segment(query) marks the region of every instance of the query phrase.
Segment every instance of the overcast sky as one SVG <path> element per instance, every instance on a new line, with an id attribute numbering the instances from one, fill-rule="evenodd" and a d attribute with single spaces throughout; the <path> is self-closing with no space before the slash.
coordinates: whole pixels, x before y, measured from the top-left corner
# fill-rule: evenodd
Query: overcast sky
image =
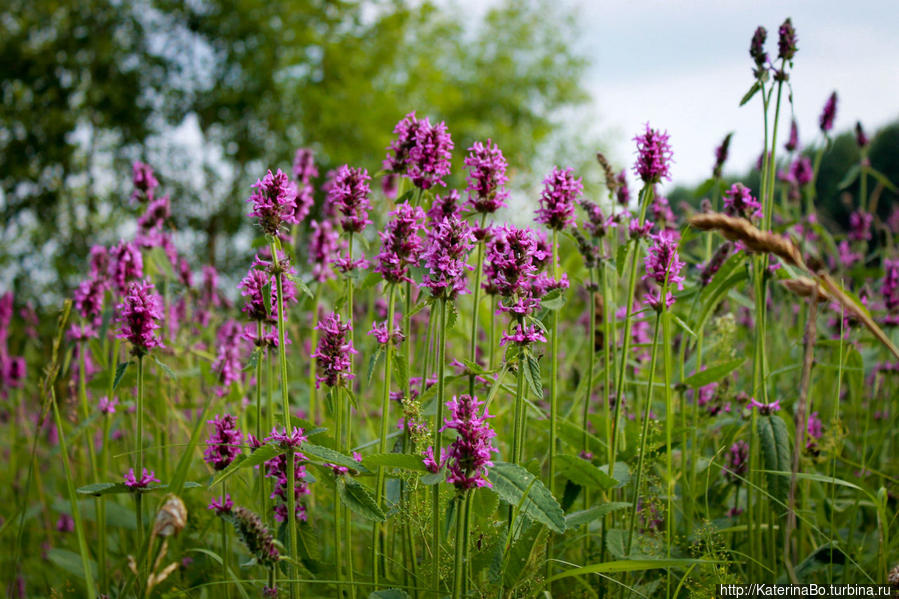
<path id="1" fill-rule="evenodd" d="M 674 183 L 692 184 L 709 176 L 714 159 L 713 150 L 728 131 L 734 131 L 729 169 L 740 173 L 760 155 L 762 139 L 760 98 L 741 108 L 738 102 L 753 82 L 748 52 L 749 42 L 756 25 L 764 25 L 769 33 L 767 48 L 771 56 L 777 56 L 777 28 L 787 16 L 791 16 L 800 41 L 791 79 L 801 144 L 813 144 L 818 133 L 817 118 L 827 97 L 835 89 L 839 96 L 835 129 L 848 129 L 859 119 L 869 131 L 899 117 L 899 4 L 898 0 L 850 1 L 819 0 L 811 1 L 756 0 L 741 2 L 721 0 L 602 2 L 571 0 L 571 4 L 579 13 L 580 47 L 592 61 L 586 86 L 592 94 L 602 138 L 612 143 L 611 153 L 619 164 L 631 164 L 633 148 L 631 140 L 645 122 L 669 131 L 675 155 Z M 781 139 L 789 122 L 789 107 L 785 107 Z"/>

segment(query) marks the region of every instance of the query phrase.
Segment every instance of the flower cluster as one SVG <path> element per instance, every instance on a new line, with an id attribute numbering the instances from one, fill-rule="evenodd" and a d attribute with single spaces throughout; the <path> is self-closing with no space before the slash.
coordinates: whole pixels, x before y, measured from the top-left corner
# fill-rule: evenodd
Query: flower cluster
<path id="1" fill-rule="evenodd" d="M 422 243 L 418 233 L 424 227 L 425 213 L 420 207 L 414 207 L 408 203 L 403 203 L 396 207 L 390 214 L 391 218 L 384 231 L 378 233 L 381 240 L 381 250 L 376 259 L 377 265 L 374 270 L 382 275 L 385 281 L 389 283 L 396 283 L 410 281 L 409 272 L 409 267 L 418 263 Z"/>
<path id="2" fill-rule="evenodd" d="M 388 332 L 387 321 L 381 322 L 373 321 L 371 330 L 367 333 L 374 337 L 379 344 L 384 345 L 391 341 L 395 345 L 402 343 L 404 339 L 404 335 L 400 327 L 395 327 L 392 333 Z"/>
<path id="3" fill-rule="evenodd" d="M 767 37 L 767 30 L 763 27 L 759 25 L 752 36 L 749 53 L 756 66 L 755 75 L 758 79 L 763 71 L 765 65 L 768 61 L 768 56 L 764 48 Z"/>
<path id="4" fill-rule="evenodd" d="M 726 464 L 723 469 L 723 473 L 726 478 L 731 481 L 739 484 L 748 472 L 749 460 L 749 444 L 742 440 L 738 440 L 730 446 L 726 459 Z"/>
<path id="5" fill-rule="evenodd" d="M 791 122 L 790 131 L 788 138 L 788 140 L 785 144 L 785 149 L 789 152 L 794 152 L 799 148 L 798 127 L 796 120 L 792 118 Z"/>
<path id="6" fill-rule="evenodd" d="M 298 182 L 303 185 L 309 185 L 313 179 L 319 176 L 318 170 L 315 164 L 315 159 L 314 152 L 308 148 L 297 148 L 293 163 L 293 173 Z"/>
<path id="7" fill-rule="evenodd" d="M 725 213 L 731 216 L 738 216 L 750 220 L 754 218 L 761 219 L 763 215 L 760 202 L 752 196 L 749 188 L 740 183 L 734 183 L 729 190 L 724 193 L 724 199 Z"/>
<path id="8" fill-rule="evenodd" d="M 359 233 L 371 222 L 368 218 L 368 212 L 371 207 L 369 200 L 370 190 L 369 182 L 371 178 L 365 168 L 354 168 L 345 164 L 339 168 L 332 181 L 328 191 L 327 199 L 334 211 L 340 214 L 339 221 L 344 232 Z"/>
<path id="9" fill-rule="evenodd" d="M 116 321 L 120 326 L 117 338 L 125 339 L 132 344 L 133 354 L 141 356 L 154 347 L 164 347 L 155 331 L 160 328 L 159 320 L 163 319 L 162 299 L 155 291 L 153 284 L 148 280 L 132 281 L 127 288 L 127 293 L 116 309 Z"/>
<path id="10" fill-rule="evenodd" d="M 507 163 L 499 147 L 488 138 L 486 145 L 481 142 L 476 142 L 468 149 L 469 153 L 463 163 L 470 169 L 467 177 L 469 198 L 467 205 L 474 211 L 480 213 L 493 213 L 505 205 L 505 200 L 510 196 L 503 186 L 509 181 L 506 175 Z"/>
<path id="11" fill-rule="evenodd" d="M 152 201 L 154 196 L 154 190 L 159 184 L 150 165 L 137 161 L 132 164 L 133 177 L 132 178 L 134 189 L 131 195 L 131 202 L 135 201 L 144 203 Z"/>
<path id="12" fill-rule="evenodd" d="M 204 460 L 216 470 L 222 470 L 232 463 L 241 452 L 241 445 L 243 441 L 243 435 L 239 429 L 235 417 L 229 414 L 222 416 L 217 416 L 212 420 L 207 422 L 213 425 L 214 430 L 207 441 L 207 445 L 204 455 Z"/>
<path id="13" fill-rule="evenodd" d="M 789 61 L 792 60 L 797 50 L 797 43 L 798 39 L 790 18 L 787 18 L 779 28 L 778 51 L 778 58 Z"/>
<path id="14" fill-rule="evenodd" d="M 442 122 L 432 126 L 428 118 L 418 120 L 413 111 L 399 121 L 393 132 L 397 137 L 387 148 L 389 153 L 383 164 L 384 170 L 394 174 L 407 175 L 418 188 L 426 190 L 438 184 L 445 187 L 444 177 L 450 173 L 451 152 L 454 146 L 446 125 Z"/>
<path id="15" fill-rule="evenodd" d="M 421 256 L 428 271 L 420 287 L 429 289 L 433 297 L 451 301 L 459 294 L 467 293 L 466 271 L 474 269 L 467 262 L 468 254 L 473 247 L 475 241 L 472 230 L 468 223 L 455 216 L 450 216 L 428 229 L 426 244 Z"/>
<path id="16" fill-rule="evenodd" d="M 572 168 L 562 169 L 555 166 L 552 172 L 543 181 L 544 187 L 539 202 L 536 221 L 554 230 L 563 230 L 574 222 L 575 205 L 583 190 L 582 179 L 574 177 Z"/>
<path id="17" fill-rule="evenodd" d="M 215 511 L 216 515 L 230 514 L 234 506 L 230 494 L 226 494 L 223 499 L 214 498 L 207 507 L 207 509 Z"/>
<path id="18" fill-rule="evenodd" d="M 312 229 L 308 248 L 308 259 L 313 268 L 313 278 L 320 283 L 336 277 L 330 265 L 337 261 L 340 249 L 339 235 L 334 229 L 330 221 L 325 220 L 320 223 L 313 219 L 310 224 Z"/>
<path id="19" fill-rule="evenodd" d="M 104 301 L 104 296 L 108 285 L 105 279 L 93 276 L 90 276 L 78 285 L 73 294 L 75 308 L 84 319 L 94 325 L 99 325 Z"/>
<path id="20" fill-rule="evenodd" d="M 284 453 L 274 458 L 265 462 L 265 476 L 274 479 L 275 483 L 271 498 L 279 500 L 273 509 L 277 521 L 282 522 L 287 519 L 288 511 L 288 497 L 289 481 L 287 469 L 287 457 Z M 306 521 L 306 507 L 300 503 L 301 496 L 311 494 L 305 481 L 306 471 L 304 463 L 306 459 L 302 453 L 295 452 L 294 472 L 295 478 L 294 494 L 295 502 L 295 518 Z M 283 447 L 295 448 L 307 440 L 301 429 L 295 428 L 289 435 L 284 428 L 281 432 L 274 428 L 271 435 L 264 440 L 267 442 L 276 443 Z"/>
<path id="21" fill-rule="evenodd" d="M 757 409 L 760 415 L 769 415 L 781 410 L 780 400 L 778 399 L 766 404 L 758 401 L 754 398 L 750 398 L 749 403 L 749 409 Z"/>
<path id="22" fill-rule="evenodd" d="M 451 190 L 443 194 L 436 194 L 431 206 L 426 215 L 430 225 L 435 225 L 440 222 L 445 218 L 452 216 L 459 217 L 461 212 L 460 200 L 458 191 Z"/>
<path id="23" fill-rule="evenodd" d="M 136 478 L 133 467 L 124 475 L 124 483 L 129 489 L 136 490 L 144 489 L 154 482 L 162 482 L 155 477 L 155 471 L 149 471 L 145 468 L 143 468 L 141 478 Z"/>
<path id="24" fill-rule="evenodd" d="M 452 443 L 443 459 L 447 464 L 448 471 L 447 482 L 455 485 L 458 490 L 463 491 L 478 487 L 492 486 L 486 477 L 488 467 L 492 466 L 492 453 L 498 453 L 491 440 L 497 435 L 486 421 L 491 417 L 483 403 L 474 396 L 462 395 L 453 399 L 446 403 L 451 415 L 440 430 L 453 429 L 457 431 L 457 437 Z M 433 461 L 433 449 L 430 460 Z"/>
<path id="25" fill-rule="evenodd" d="M 630 191 L 627 182 L 625 170 L 621 170 L 616 179 L 616 200 L 618 205 L 626 208 L 630 202 Z"/>
<path id="26" fill-rule="evenodd" d="M 645 184 L 654 184 L 666 179 L 670 179 L 670 165 L 672 158 L 672 153 L 667 132 L 661 132 L 651 128 L 647 122 L 645 132 L 635 137 L 638 157 L 634 170 Z"/>
<path id="27" fill-rule="evenodd" d="M 655 282 L 660 288 L 645 296 L 645 302 L 658 311 L 662 309 L 663 300 L 661 293 L 663 288 L 665 293 L 664 302 L 665 308 L 670 308 L 675 300 L 669 290 L 672 284 L 676 285 L 679 290 L 683 289 L 684 278 L 680 271 L 686 263 L 680 260 L 678 249 L 678 241 L 675 232 L 665 230 L 657 235 L 652 236 L 654 243 L 649 249 L 645 262 L 645 273 L 641 280 L 645 281 L 650 280 Z"/>
<path id="28" fill-rule="evenodd" d="M 716 178 L 720 178 L 722 173 L 723 166 L 728 158 L 729 152 L 729 148 L 733 134 L 731 131 L 725 137 L 720 145 L 715 150 L 715 164 L 713 168 L 713 176 Z"/>
<path id="29" fill-rule="evenodd" d="M 228 320 L 220 328 L 217 335 L 217 355 L 212 367 L 213 372 L 219 374 L 219 382 L 221 386 L 215 391 L 221 396 L 225 394 L 229 385 L 242 380 L 243 328 L 237 321 Z"/>
<path id="30" fill-rule="evenodd" d="M 108 258 L 108 275 L 116 289 L 120 294 L 125 292 L 128 282 L 143 277 L 143 260 L 139 249 L 134 244 L 121 241 L 120 244 L 111 248 Z"/>
<path id="31" fill-rule="evenodd" d="M 836 113 L 837 101 L 837 93 L 834 91 L 829 97 L 824 106 L 821 114 L 819 118 L 819 126 L 821 131 L 826 135 L 833 127 Z"/>
<path id="32" fill-rule="evenodd" d="M 343 380 L 348 380 L 355 377 L 351 372 L 351 354 L 357 353 L 348 335 L 352 329 L 352 323 L 342 322 L 339 313 L 331 313 L 320 320 L 316 328 L 321 334 L 318 346 L 312 357 L 317 359 L 318 371 L 316 378 L 316 387 L 323 383 L 330 387 L 339 386 Z"/>
<path id="33" fill-rule="evenodd" d="M 98 408 L 101 414 L 106 415 L 113 415 L 116 411 L 116 407 L 118 404 L 118 399 L 114 397 L 110 400 L 105 396 L 99 399 Z"/>
<path id="34" fill-rule="evenodd" d="M 288 175 L 279 170 L 273 175 L 270 169 L 261 181 L 260 179 L 253 185 L 254 191 L 247 201 L 252 204 L 252 210 L 248 215 L 257 218 L 260 226 L 267 235 L 277 236 L 283 224 L 295 224 L 299 222 L 296 217 L 296 188 L 290 181 Z"/>
<path id="35" fill-rule="evenodd" d="M 873 223 L 873 215 L 862 210 L 858 210 L 850 214 L 849 223 L 850 228 L 849 233 L 849 239 L 855 241 L 869 241 L 873 238 L 871 230 Z"/>
<path id="36" fill-rule="evenodd" d="M 274 568 L 280 559 L 280 555 L 272 535 L 259 516 L 242 506 L 238 506 L 227 511 L 238 535 L 249 551 L 256 559 L 259 564 L 268 568 Z"/>

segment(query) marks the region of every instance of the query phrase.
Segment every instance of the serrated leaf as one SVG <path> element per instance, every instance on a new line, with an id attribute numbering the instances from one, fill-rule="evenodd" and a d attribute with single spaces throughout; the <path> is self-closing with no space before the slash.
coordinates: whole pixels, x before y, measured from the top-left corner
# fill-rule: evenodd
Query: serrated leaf
<path id="1" fill-rule="evenodd" d="M 369 520 L 379 522 L 386 520 L 386 516 L 379 506 L 372 493 L 363 485 L 354 479 L 343 476 L 339 476 L 336 483 L 338 495 L 345 506 L 358 515 Z"/>
<path id="2" fill-rule="evenodd" d="M 116 390 L 127 369 L 131 362 L 127 361 L 128 362 L 122 362 L 117 365 L 113 385 L 113 390 Z"/>
<path id="3" fill-rule="evenodd" d="M 238 470 L 251 467 L 262 464 L 286 452 L 286 449 L 277 444 L 266 444 L 247 455 L 241 454 L 226 468 L 216 475 L 212 482 L 209 485 L 210 488 L 222 482 L 232 475 Z"/>
<path id="4" fill-rule="evenodd" d="M 610 502 L 566 515 L 566 529 L 576 528 L 601 518 L 608 514 L 618 510 L 629 508 L 631 504 L 627 502 Z"/>
<path id="5" fill-rule="evenodd" d="M 305 295 L 310 298 L 314 298 L 314 294 L 304 282 L 297 277 L 295 277 L 288 275 L 287 278 L 293 282 L 296 288 L 297 288 Z"/>
<path id="6" fill-rule="evenodd" d="M 762 455 L 766 470 L 787 472 L 791 470 L 791 453 L 786 425 L 776 413 L 758 417 L 757 427 Z M 786 502 L 789 488 L 789 479 L 769 472 L 767 476 L 768 486 L 768 492 L 776 499 L 781 502 Z"/>
<path id="7" fill-rule="evenodd" d="M 521 504 L 521 514 L 534 521 L 542 523 L 555 532 L 564 534 L 565 528 L 564 514 L 560 505 L 539 479 L 519 465 L 503 462 L 498 462 L 489 470 L 488 477 L 493 489 L 501 500 L 515 507 Z"/>
<path id="8" fill-rule="evenodd" d="M 761 89 L 758 81 L 756 81 L 744 95 L 740 101 L 739 106 L 742 106 L 749 102 L 756 93 Z"/>
<path id="9" fill-rule="evenodd" d="M 381 454 L 373 454 L 365 457 L 363 461 L 366 467 L 373 468 L 382 467 L 393 468 L 397 468 L 413 472 L 428 472 L 424 464 L 421 457 L 417 455 L 393 453 L 383 453 Z"/>
<path id="10" fill-rule="evenodd" d="M 745 362 L 746 358 L 744 357 L 727 361 L 711 367 L 694 374 L 684 379 L 683 384 L 689 387 L 697 388 L 702 387 L 721 380 L 738 368 Z"/>
<path id="11" fill-rule="evenodd" d="M 631 474 L 629 466 L 623 462 L 615 462 L 610 475 L 618 482 L 615 488 L 621 488 L 630 482 L 631 478 Z M 606 474 L 609 474 L 609 468 L 607 464 L 599 467 L 600 471 Z"/>
<path id="12" fill-rule="evenodd" d="M 560 288 L 549 291 L 540 301 L 541 307 L 548 310 L 553 311 L 559 310 L 565 305 L 566 299 L 563 290 Z"/>
<path id="13" fill-rule="evenodd" d="M 577 456 L 566 454 L 556 456 L 557 462 L 557 473 L 565 477 L 569 480 L 581 486 L 604 490 L 610 489 L 616 486 L 619 482 L 589 462 Z"/>
<path id="14" fill-rule="evenodd" d="M 543 389 L 542 378 L 539 361 L 529 352 L 524 352 L 525 357 L 524 372 L 525 377 L 534 396 L 538 399 L 542 399 L 544 395 Z"/>
<path id="15" fill-rule="evenodd" d="M 173 370 L 156 356 L 154 354 L 153 358 L 155 362 L 165 373 L 169 378 L 173 380 L 177 378 Z"/>
<path id="16" fill-rule="evenodd" d="M 458 312 L 456 307 L 455 302 L 446 302 L 446 308 L 448 311 L 446 315 L 446 329 L 453 329 L 457 321 L 458 317 Z"/>
<path id="17" fill-rule="evenodd" d="M 310 461 L 319 461 L 323 463 L 329 463 L 347 467 L 362 473 L 369 473 L 370 471 L 364 466 L 349 456 L 329 448 L 308 443 L 304 443 L 299 446 L 299 451 L 303 452 Z M 310 459 L 310 457 L 317 459 Z"/>

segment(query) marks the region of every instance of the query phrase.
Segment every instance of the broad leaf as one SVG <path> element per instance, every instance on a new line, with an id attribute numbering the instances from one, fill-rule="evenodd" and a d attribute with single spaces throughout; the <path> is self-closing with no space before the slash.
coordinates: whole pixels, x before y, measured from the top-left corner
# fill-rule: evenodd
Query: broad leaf
<path id="1" fill-rule="evenodd" d="M 363 461 L 366 467 L 373 468 L 381 467 L 396 468 L 414 472 L 428 472 L 424 464 L 421 457 L 417 455 L 393 453 L 384 453 L 366 456 Z"/>
<path id="2" fill-rule="evenodd" d="M 379 506 L 373 494 L 363 485 L 354 479 L 344 476 L 337 476 L 337 489 L 338 495 L 345 506 L 358 515 L 369 520 L 379 522 L 386 520 L 386 516 Z"/>
<path id="3" fill-rule="evenodd" d="M 730 360 L 706 369 L 687 377 L 683 382 L 686 386 L 695 388 L 702 387 L 721 380 L 738 368 L 745 362 L 745 357 Z"/>
<path id="4" fill-rule="evenodd" d="M 520 466 L 504 462 L 497 462 L 489 471 L 488 478 L 499 498 L 514 507 L 521 505 L 521 514 L 530 519 L 543 524 L 555 532 L 564 534 L 565 528 L 564 514 L 559 504 L 542 482 L 529 472 Z"/>
<path id="5" fill-rule="evenodd" d="M 791 453 L 786 424 L 776 413 L 763 416 L 759 416 L 757 423 L 757 431 L 759 436 L 761 451 L 766 470 L 787 472 L 791 470 Z M 768 490 L 772 497 L 781 502 L 786 502 L 789 488 L 789 480 L 773 473 L 767 474 Z"/>
<path id="6" fill-rule="evenodd" d="M 571 481 L 581 486 L 604 490 L 610 489 L 616 486 L 619 482 L 589 462 L 577 456 L 566 454 L 556 456 L 557 462 L 557 472 Z"/>

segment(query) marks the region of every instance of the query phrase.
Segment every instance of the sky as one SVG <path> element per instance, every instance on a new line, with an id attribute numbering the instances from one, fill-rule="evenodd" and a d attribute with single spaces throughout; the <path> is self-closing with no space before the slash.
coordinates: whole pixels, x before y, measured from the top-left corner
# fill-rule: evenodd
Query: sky
<path id="1" fill-rule="evenodd" d="M 759 24 L 768 30 L 767 50 L 773 58 L 777 53 L 777 29 L 787 16 L 791 17 L 799 39 L 791 80 L 795 113 L 802 145 L 819 143 L 818 117 L 829 94 L 835 90 L 839 96 L 835 131 L 847 130 L 859 119 L 869 132 L 899 117 L 899 1 L 875 0 L 865 2 L 756 0 L 742 2 L 723 0 L 646 0 L 623 2 L 571 0 L 567 3 L 577 12 L 581 36 L 576 45 L 591 62 L 584 85 L 592 95 L 597 131 L 611 145 L 606 149 L 618 165 L 633 162 L 633 138 L 648 121 L 652 127 L 669 131 L 676 160 L 672 172 L 674 184 L 695 184 L 710 176 L 715 148 L 729 131 L 734 132 L 727 172 L 741 173 L 760 156 L 763 136 L 761 101 L 759 95 L 742 108 L 737 105 L 754 80 L 748 50 L 751 36 Z M 785 102 L 779 139 L 786 139 L 791 108 Z"/>

